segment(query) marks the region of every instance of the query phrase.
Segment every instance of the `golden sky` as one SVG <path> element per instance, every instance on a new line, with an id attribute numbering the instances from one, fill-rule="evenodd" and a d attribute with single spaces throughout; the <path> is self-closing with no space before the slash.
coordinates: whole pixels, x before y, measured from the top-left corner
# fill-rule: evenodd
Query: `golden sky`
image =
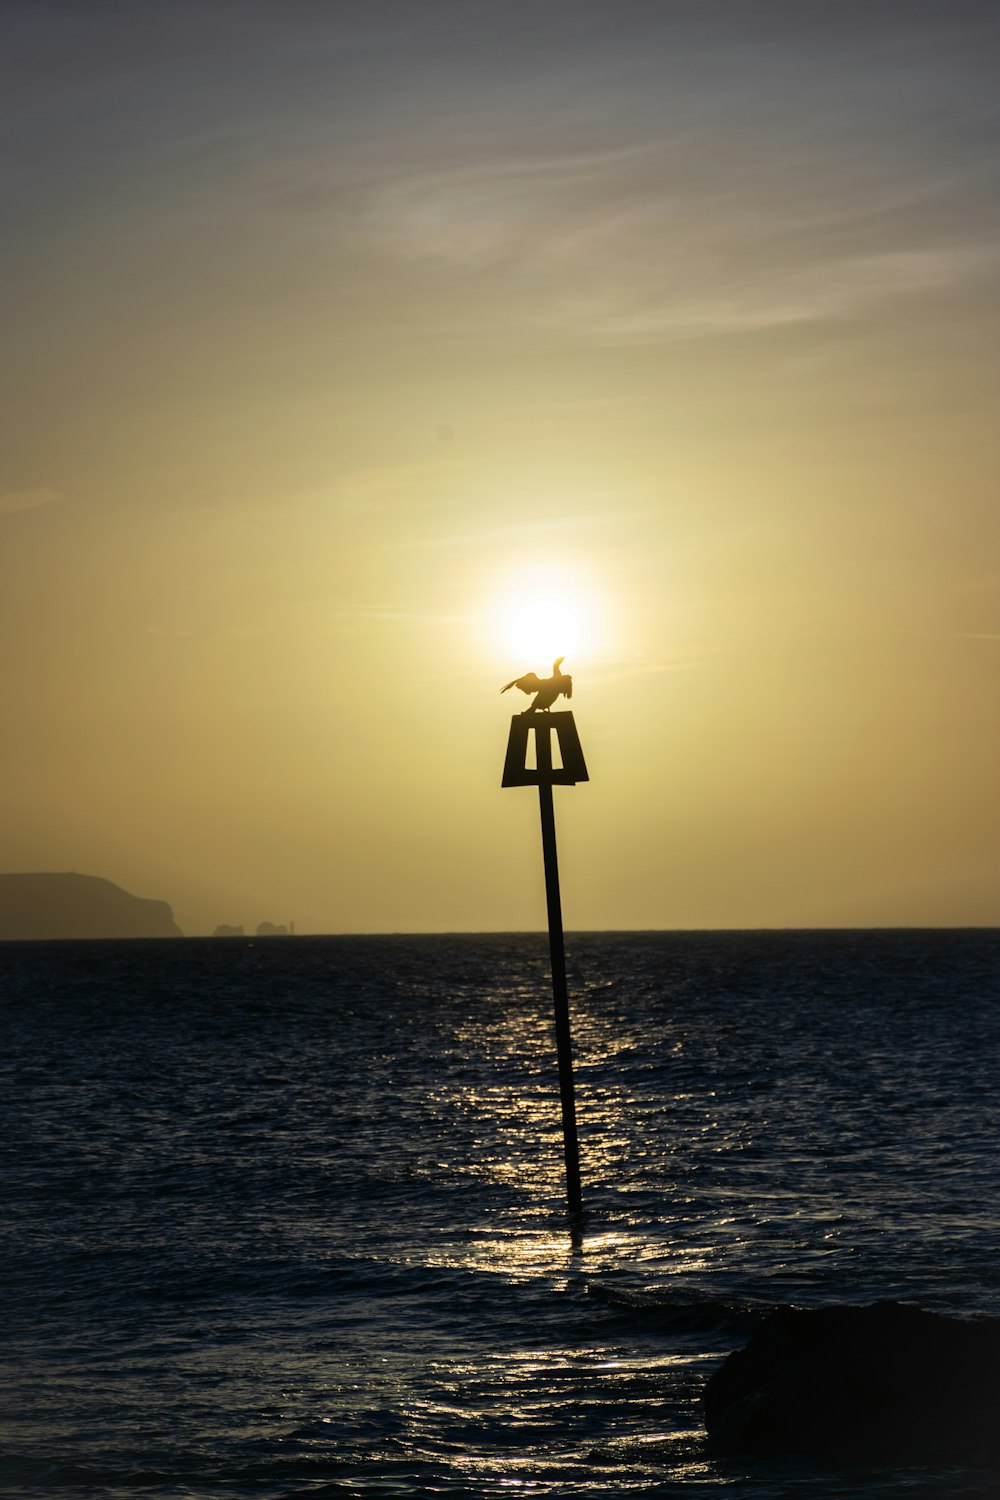
<path id="1" fill-rule="evenodd" d="M 568 928 L 994 924 L 1000 912 L 1000 499 L 998 489 L 998 10 L 975 1 L 508 0 L 40 5 L 6 5 L 0 93 L 4 270 L 0 295 L 0 640 L 3 650 L 0 869 L 87 871 L 171 903 L 184 931 L 294 919 L 299 931 L 526 929 L 545 923 L 535 795 L 498 787 L 512 702 L 499 686 L 565 652 L 591 784 L 555 793 Z M 518 612 L 537 600 L 567 612 L 569 640 L 532 639 Z"/>

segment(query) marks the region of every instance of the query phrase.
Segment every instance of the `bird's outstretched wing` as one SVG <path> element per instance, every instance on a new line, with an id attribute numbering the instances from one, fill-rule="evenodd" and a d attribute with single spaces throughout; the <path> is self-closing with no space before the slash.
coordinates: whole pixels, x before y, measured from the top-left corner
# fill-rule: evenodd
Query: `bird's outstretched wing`
<path id="1" fill-rule="evenodd" d="M 524 693 L 529 694 L 538 692 L 541 686 L 541 682 L 536 673 L 532 672 L 514 680 L 505 685 L 500 691 L 505 692 L 513 687 L 517 687 Z"/>

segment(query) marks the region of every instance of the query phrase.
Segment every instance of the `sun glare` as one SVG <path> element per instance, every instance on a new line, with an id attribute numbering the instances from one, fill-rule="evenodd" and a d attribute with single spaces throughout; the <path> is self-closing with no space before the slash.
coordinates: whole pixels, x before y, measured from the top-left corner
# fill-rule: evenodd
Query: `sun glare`
<path id="1" fill-rule="evenodd" d="M 595 606 L 584 589 L 567 580 L 547 578 L 527 582 L 500 596 L 492 613 L 497 646 L 514 668 L 548 671 L 554 659 L 563 656 L 571 659 L 585 653 L 592 654 L 595 634 Z"/>
<path id="2" fill-rule="evenodd" d="M 537 661 L 545 665 L 557 655 L 574 655 L 579 648 L 580 624 L 578 609 L 569 599 L 558 597 L 526 596 L 510 602 L 504 624 L 504 635 L 511 651 L 532 665 Z"/>

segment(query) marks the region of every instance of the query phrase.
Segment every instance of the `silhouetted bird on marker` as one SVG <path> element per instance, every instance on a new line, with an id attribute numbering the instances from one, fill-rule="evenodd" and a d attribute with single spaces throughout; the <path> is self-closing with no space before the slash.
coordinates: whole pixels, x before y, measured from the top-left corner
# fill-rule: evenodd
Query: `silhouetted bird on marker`
<path id="1" fill-rule="evenodd" d="M 562 693 L 569 700 L 572 696 L 572 676 L 560 672 L 561 663 L 566 658 L 560 657 L 553 663 L 553 675 L 548 679 L 540 679 L 536 673 L 532 672 L 511 681 L 502 688 L 500 692 L 505 692 L 514 686 L 527 694 L 538 694 L 524 713 L 548 710 Z"/>

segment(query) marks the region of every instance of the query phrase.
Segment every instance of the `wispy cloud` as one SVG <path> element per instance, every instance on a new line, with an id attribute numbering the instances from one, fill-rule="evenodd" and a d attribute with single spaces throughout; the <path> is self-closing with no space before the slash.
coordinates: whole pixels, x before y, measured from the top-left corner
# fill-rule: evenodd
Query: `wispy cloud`
<path id="1" fill-rule="evenodd" d="M 29 490 L 0 492 L 0 514 L 13 514 L 37 509 L 59 501 L 61 497 L 57 492 L 49 488 L 41 487 Z"/>
<path id="2" fill-rule="evenodd" d="M 704 667 L 708 658 L 716 653 L 712 651 L 701 651 L 695 656 L 679 657 L 670 661 L 656 660 L 622 666 L 613 665 L 605 669 L 596 661 L 590 673 L 596 683 L 604 684 L 639 677 L 656 676 L 697 670 Z"/>
<path id="3" fill-rule="evenodd" d="M 197 632 L 183 629 L 169 629 L 147 626 L 144 632 L 158 638 L 184 638 L 241 640 L 253 640 L 275 637 L 313 636 L 318 629 L 353 631 L 357 626 L 403 626 L 409 629 L 431 628 L 443 626 L 467 626 L 475 620 L 474 615 L 455 612 L 360 603 L 356 605 L 337 605 L 320 598 L 298 600 L 276 611 L 268 620 L 251 623 L 221 625 Z"/>
<path id="4" fill-rule="evenodd" d="M 726 286 L 691 285 L 670 295 L 663 287 L 635 285 L 625 294 L 602 294 L 554 309 L 551 317 L 610 340 L 644 342 L 666 338 L 685 339 L 754 332 L 796 325 L 847 319 L 894 300 L 961 289 L 1000 270 L 1000 241 L 982 246 L 919 247 L 861 255 L 830 256 L 792 267 L 775 268 L 735 267 Z"/>
<path id="5" fill-rule="evenodd" d="M 832 141 L 811 137 L 785 140 L 692 138 L 686 134 L 608 151 L 461 163 L 368 185 L 356 206 L 356 233 L 378 260 L 394 261 L 427 285 L 448 281 L 449 298 L 434 308 L 443 325 L 488 319 L 500 308 L 505 322 L 602 340 L 628 342 L 738 334 L 793 324 L 844 319 L 900 298 L 951 292 L 1000 272 L 1000 218 L 982 209 L 989 196 L 977 166 L 907 159 L 887 146 L 867 151 L 842 133 Z"/>
<path id="6" fill-rule="evenodd" d="M 500 548 L 529 550 L 542 541 L 569 537 L 619 525 L 624 521 L 641 518 L 648 513 L 643 511 L 608 511 L 592 514 L 542 516 L 537 519 L 511 522 L 497 526 L 460 530 L 381 541 L 372 545 L 371 551 L 418 551 L 456 548 L 470 550 L 478 555 Z"/>
<path id="7" fill-rule="evenodd" d="M 465 614 L 372 605 L 344 606 L 329 606 L 320 601 L 313 601 L 313 607 L 321 610 L 329 621 L 347 623 L 361 621 L 385 623 L 402 623 L 416 625 L 467 624 L 472 616 Z"/>

